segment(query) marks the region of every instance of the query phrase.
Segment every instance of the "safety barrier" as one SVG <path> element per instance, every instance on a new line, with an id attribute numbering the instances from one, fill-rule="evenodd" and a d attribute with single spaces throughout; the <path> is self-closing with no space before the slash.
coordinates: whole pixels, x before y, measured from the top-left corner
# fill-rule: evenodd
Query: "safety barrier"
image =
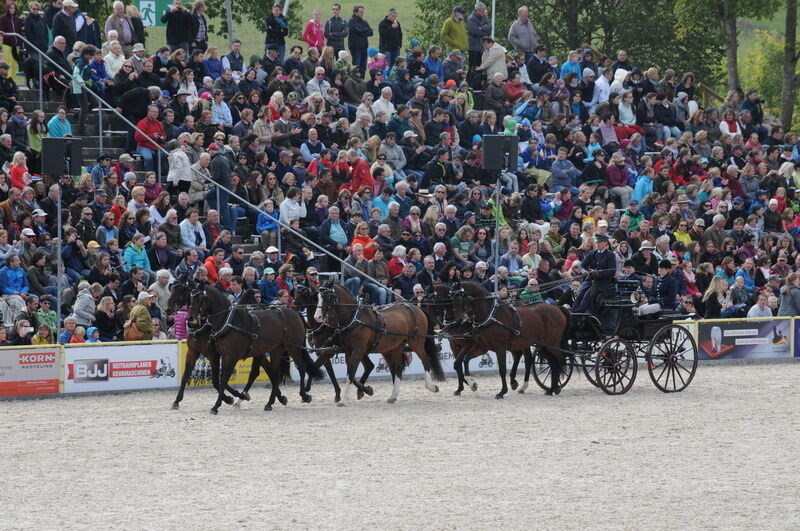
<path id="1" fill-rule="evenodd" d="M 185 341 L 132 342 L 0 347 L 0 398 L 36 397 L 78 393 L 101 393 L 136 390 L 176 388 L 182 379 L 187 350 Z M 689 329 L 697 342 L 699 361 L 759 360 L 800 358 L 800 317 L 688 321 L 675 321 Z M 188 386 L 210 386 L 210 367 L 205 359 L 196 361 Z M 495 353 L 489 353 L 471 362 L 471 372 L 496 371 L 497 359 Z M 238 362 L 230 384 L 244 386 L 250 373 L 252 359 Z M 452 374 L 453 354 L 447 341 L 441 341 L 440 357 L 447 373 Z M 407 353 L 405 375 L 421 375 L 424 371 L 421 363 L 415 355 Z M 338 354 L 331 359 L 336 377 L 343 380 L 347 374 L 344 354 Z M 380 354 L 369 354 L 375 365 L 374 376 L 387 376 L 389 372 Z M 268 381 L 262 370 L 256 382 L 263 384 Z M 292 365 L 292 378 L 297 379 L 296 369 Z"/>

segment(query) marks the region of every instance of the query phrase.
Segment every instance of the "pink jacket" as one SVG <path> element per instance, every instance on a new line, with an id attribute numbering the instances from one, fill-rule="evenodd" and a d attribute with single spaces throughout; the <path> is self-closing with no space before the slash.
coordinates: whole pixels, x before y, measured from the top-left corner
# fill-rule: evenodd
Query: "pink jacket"
<path id="1" fill-rule="evenodd" d="M 309 47 L 313 46 L 317 48 L 317 50 L 321 52 L 325 44 L 324 33 L 324 29 L 323 25 L 317 26 L 313 20 L 310 20 L 306 25 L 303 32 L 301 40 L 308 44 Z"/>
<path id="2" fill-rule="evenodd" d="M 184 308 L 179 309 L 174 316 L 174 331 L 176 339 L 186 339 L 188 336 L 187 327 L 188 311 Z"/>

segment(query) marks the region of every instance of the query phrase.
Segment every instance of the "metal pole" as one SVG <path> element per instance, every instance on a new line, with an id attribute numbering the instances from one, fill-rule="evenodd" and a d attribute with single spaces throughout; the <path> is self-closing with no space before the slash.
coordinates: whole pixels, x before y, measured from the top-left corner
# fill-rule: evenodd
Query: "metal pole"
<path id="1" fill-rule="evenodd" d="M 55 332 L 57 339 L 57 343 L 60 343 L 61 309 L 62 294 L 61 273 L 63 263 L 62 254 L 62 212 L 62 196 L 60 186 L 59 187 L 59 198 L 57 206 L 57 236 L 58 240 L 57 253 L 57 264 L 56 279 L 57 293 L 56 297 L 57 329 Z"/>
<path id="2" fill-rule="evenodd" d="M 495 29 L 496 7 L 496 0 L 492 0 L 492 16 L 491 33 L 493 39 L 495 36 Z"/>
<path id="3" fill-rule="evenodd" d="M 44 111 L 43 106 L 43 85 L 44 85 L 42 69 L 43 66 L 42 61 L 42 53 L 37 53 L 38 61 L 39 83 L 39 109 Z"/>
<path id="4" fill-rule="evenodd" d="M 499 247 L 500 243 L 499 232 L 499 209 L 500 193 L 501 181 L 500 177 L 502 170 L 498 170 L 498 171 L 495 189 L 495 203 L 494 207 L 495 221 L 495 241 L 494 264 L 495 275 L 494 284 L 494 292 L 497 293 L 499 286 L 499 276 L 498 272 L 499 262 Z"/>
<path id="5" fill-rule="evenodd" d="M 98 105 L 98 132 L 99 148 L 99 152 L 102 156 L 103 150 L 103 109 L 102 105 Z"/>
<path id="6" fill-rule="evenodd" d="M 226 10 L 226 19 L 228 31 L 229 48 L 231 49 L 234 38 L 234 31 L 232 13 L 232 0 L 226 0 L 225 4 Z"/>

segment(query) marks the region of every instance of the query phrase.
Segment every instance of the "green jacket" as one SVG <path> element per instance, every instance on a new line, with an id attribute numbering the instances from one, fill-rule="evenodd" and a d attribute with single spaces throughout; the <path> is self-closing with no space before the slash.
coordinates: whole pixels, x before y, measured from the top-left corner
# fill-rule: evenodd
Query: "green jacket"
<path id="1" fill-rule="evenodd" d="M 444 47 L 445 54 L 452 50 L 466 51 L 468 47 L 466 24 L 464 20 L 457 22 L 450 16 L 444 23 L 441 30 L 440 37 Z"/>
<path id="2" fill-rule="evenodd" d="M 543 302 L 541 294 L 538 290 L 531 290 L 527 287 L 519 294 L 519 299 L 523 302 L 527 304 L 539 303 Z"/>
<path id="3" fill-rule="evenodd" d="M 144 333 L 144 339 L 152 339 L 153 330 L 152 323 L 152 319 L 148 307 L 143 304 L 137 304 L 131 311 L 128 319 L 134 322 L 139 330 Z"/>
<path id="4" fill-rule="evenodd" d="M 644 218 L 643 212 L 639 211 L 634 215 L 628 208 L 623 215 L 630 218 L 630 225 L 629 230 L 638 230 L 639 225 Z"/>

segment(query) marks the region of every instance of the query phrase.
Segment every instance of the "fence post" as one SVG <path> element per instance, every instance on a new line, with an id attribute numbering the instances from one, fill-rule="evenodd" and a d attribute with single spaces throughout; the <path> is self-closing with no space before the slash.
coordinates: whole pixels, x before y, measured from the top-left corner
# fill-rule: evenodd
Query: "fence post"
<path id="1" fill-rule="evenodd" d="M 101 156 L 103 152 L 103 109 L 101 104 L 98 109 L 98 130 L 99 152 Z"/>
<path id="2" fill-rule="evenodd" d="M 43 64 L 42 61 L 42 54 L 37 52 L 38 62 L 39 84 L 39 109 L 44 112 L 43 105 L 43 93 L 44 83 L 42 71 Z"/>

